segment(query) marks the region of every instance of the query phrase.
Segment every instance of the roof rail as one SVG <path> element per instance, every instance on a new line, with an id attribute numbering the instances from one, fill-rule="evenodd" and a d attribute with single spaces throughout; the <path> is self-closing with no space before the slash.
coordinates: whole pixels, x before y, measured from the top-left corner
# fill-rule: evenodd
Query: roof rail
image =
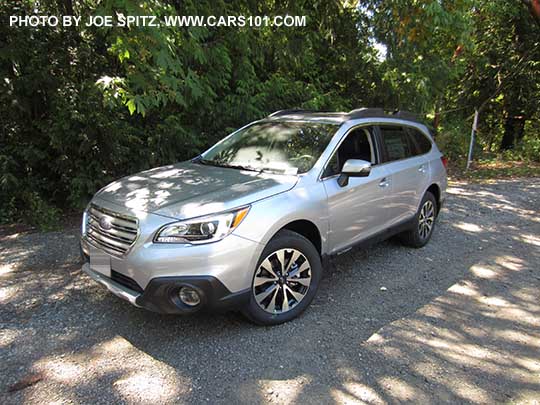
<path id="1" fill-rule="evenodd" d="M 348 114 L 352 119 L 368 117 L 383 117 L 387 116 L 387 115 L 382 108 L 358 108 L 360 109 L 355 109 L 350 111 Z"/>
<path id="2" fill-rule="evenodd" d="M 397 110 L 392 113 L 392 115 L 398 118 L 400 118 L 413 121 L 418 121 L 420 120 L 417 114 L 410 112 L 401 110 Z"/>
<path id="3" fill-rule="evenodd" d="M 286 109 L 284 110 L 279 110 L 269 115 L 268 117 L 277 117 L 277 116 L 293 114 L 298 113 L 311 113 L 316 112 L 312 110 L 300 109 Z"/>
<path id="4" fill-rule="evenodd" d="M 412 113 L 412 112 L 396 110 L 387 113 L 383 108 L 360 108 L 358 109 L 351 110 L 348 114 L 351 119 L 365 118 L 370 117 L 375 117 L 398 118 L 406 120 L 419 122 L 421 121 L 417 114 Z"/>

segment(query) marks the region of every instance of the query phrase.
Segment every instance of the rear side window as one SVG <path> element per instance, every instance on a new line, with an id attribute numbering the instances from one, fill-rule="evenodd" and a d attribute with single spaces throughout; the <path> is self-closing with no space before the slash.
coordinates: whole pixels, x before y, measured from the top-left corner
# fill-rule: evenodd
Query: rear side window
<path id="1" fill-rule="evenodd" d="M 422 133 L 418 130 L 413 128 L 407 128 L 407 131 L 412 139 L 415 149 L 415 155 L 421 155 L 429 152 L 432 148 L 432 144 L 430 140 Z"/>
<path id="2" fill-rule="evenodd" d="M 385 154 L 385 161 L 389 162 L 408 158 L 415 155 L 412 143 L 406 130 L 400 126 L 380 126 L 380 129 L 383 147 Z"/>

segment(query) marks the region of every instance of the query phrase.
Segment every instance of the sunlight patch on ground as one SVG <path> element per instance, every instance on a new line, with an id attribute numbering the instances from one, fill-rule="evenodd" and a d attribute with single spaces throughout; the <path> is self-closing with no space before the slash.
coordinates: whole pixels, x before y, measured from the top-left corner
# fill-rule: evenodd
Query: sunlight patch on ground
<path id="1" fill-rule="evenodd" d="M 540 247 L 540 237 L 536 236 L 538 235 L 528 234 L 522 234 L 520 239 L 524 242 L 532 245 Z"/>
<path id="2" fill-rule="evenodd" d="M 15 294 L 16 290 L 17 289 L 13 286 L 9 287 L 6 287 L 0 288 L 0 304 L 4 304 L 7 303 Z"/>
<path id="3" fill-rule="evenodd" d="M 295 378 L 286 380 L 260 380 L 259 385 L 262 393 L 271 401 L 275 401 L 281 404 L 292 404 L 298 402 L 298 397 L 301 392 L 313 379 L 309 376 L 302 375 Z"/>
<path id="4" fill-rule="evenodd" d="M 110 355 L 127 350 L 132 347 L 130 343 L 126 340 L 118 336 L 101 344 L 95 349 L 96 352 L 101 353 L 106 355 Z"/>
<path id="5" fill-rule="evenodd" d="M 164 403 L 169 401 L 177 396 L 178 392 L 176 385 L 168 381 L 164 378 L 149 371 L 136 372 L 126 377 L 120 379 L 112 384 L 124 398 L 139 399 L 147 403 Z"/>
<path id="6" fill-rule="evenodd" d="M 380 344 L 384 342 L 384 338 L 379 334 L 378 333 L 374 333 L 369 339 L 367 339 L 366 343 Z"/>
<path id="7" fill-rule="evenodd" d="M 42 364 L 47 371 L 48 377 L 68 385 L 75 385 L 78 378 L 82 376 L 84 372 L 84 368 L 75 361 L 72 361 L 64 359 L 51 359 L 53 360 L 48 360 Z"/>
<path id="8" fill-rule="evenodd" d="M 528 340 L 534 341 L 534 340 L 538 341 L 540 346 L 540 333 L 534 335 L 528 334 L 522 331 L 518 331 L 513 329 L 505 329 L 503 330 L 498 330 L 494 331 L 494 336 L 505 340 L 509 342 L 521 344 L 523 341 Z M 540 357 L 537 361 L 540 368 Z"/>
<path id="9" fill-rule="evenodd" d="M 476 224 L 461 222 L 454 225 L 454 226 L 462 230 L 467 232 L 471 232 L 475 233 L 482 232 L 482 228 Z"/>
<path id="10" fill-rule="evenodd" d="M 15 266 L 12 264 L 1 264 L 0 267 L 0 277 L 8 274 L 13 272 L 15 270 Z"/>
<path id="11" fill-rule="evenodd" d="M 460 283 L 455 284 L 451 286 L 448 290 L 448 291 L 453 293 L 472 297 L 476 297 L 479 294 L 476 286 L 472 283 L 468 281 L 465 280 Z"/>
<path id="12" fill-rule="evenodd" d="M 495 377 L 499 376 L 529 383 L 531 373 L 536 376 L 540 371 L 540 358 L 526 352 L 516 356 L 513 349 L 517 346 L 533 351 L 540 348 L 540 333 L 535 332 L 540 324 L 538 316 L 537 291 L 534 286 L 518 288 L 507 282 L 515 273 L 531 270 L 527 260 L 510 253 L 494 255 L 487 262 L 482 260 L 469 267 L 471 278 L 461 280 L 449 287 L 446 294 L 416 312 L 418 318 L 398 321 L 377 331 L 365 343 L 366 347 L 390 359 L 407 359 L 407 347 L 419 356 L 413 364 L 408 363 L 414 375 L 423 377 L 428 381 L 445 381 L 447 370 L 433 368 L 432 357 L 460 372 L 467 369 L 484 370 Z M 379 378 L 378 383 L 384 390 L 384 395 L 399 402 L 412 401 L 421 402 L 424 391 L 415 391 L 418 387 L 403 377 L 386 375 Z M 457 383 L 447 382 L 448 395 L 459 397 L 465 402 L 490 403 L 492 398 L 499 394 L 490 392 L 475 381 L 464 381 L 462 376 L 456 377 Z M 336 401 L 345 403 L 368 402 L 363 398 L 358 398 L 343 389 L 335 394 Z M 471 232 L 479 231 L 480 227 L 462 222 L 458 228 Z M 520 329 L 497 329 L 503 324 L 512 325 Z M 505 294 L 506 288 L 512 288 L 512 294 Z M 499 289 L 492 289 L 495 284 L 499 283 Z"/>
<path id="13" fill-rule="evenodd" d="M 331 394 L 337 404 L 381 404 L 385 403 L 378 393 L 373 389 L 367 385 L 357 382 L 347 382 L 343 384 L 343 389 L 332 388 Z"/>
<path id="14" fill-rule="evenodd" d="M 18 238 L 20 236 L 25 234 L 23 233 L 12 233 L 14 234 L 7 235 L 2 237 L 3 240 L 14 240 Z"/>
<path id="15" fill-rule="evenodd" d="M 97 379 L 113 379 L 112 384 L 105 388 L 116 392 L 115 396 L 123 398 L 126 402 L 147 403 L 165 403 L 174 402 L 182 394 L 189 392 L 191 381 L 178 374 L 174 368 L 156 359 L 134 347 L 130 342 L 120 336 L 116 336 L 111 339 L 86 349 L 82 349 L 76 352 L 61 356 L 52 355 L 41 359 L 34 364 L 34 368 L 43 371 L 46 375 L 46 380 L 53 380 L 65 386 L 77 387 L 86 382 L 89 370 L 98 370 L 91 377 Z M 36 391 L 36 401 L 41 392 Z"/>
<path id="16" fill-rule="evenodd" d="M 413 401 L 420 396 L 416 389 L 409 384 L 395 377 L 388 376 L 379 379 L 380 384 L 384 387 L 389 391 L 391 391 L 392 397 L 399 401 Z"/>
<path id="17" fill-rule="evenodd" d="M 507 307 L 511 305 L 505 299 L 498 297 L 483 297 L 479 300 L 487 305 L 501 307 Z"/>
<path id="18" fill-rule="evenodd" d="M 0 330 L 0 347 L 6 347 L 10 345 L 20 338 L 22 334 L 20 330 L 14 329 L 9 329 L 5 328 Z"/>
<path id="19" fill-rule="evenodd" d="M 481 265 L 473 265 L 471 268 L 471 272 L 476 276 L 482 278 L 488 279 L 495 278 L 498 274 L 497 272 L 485 266 Z"/>
<path id="20" fill-rule="evenodd" d="M 465 383 L 466 384 L 456 384 L 452 386 L 452 388 L 456 395 L 471 403 L 475 403 L 486 404 L 493 403 L 490 399 L 490 395 L 483 389 L 476 385 L 469 384 Z"/>
<path id="21" fill-rule="evenodd" d="M 501 266 L 507 269 L 514 271 L 519 271 L 523 269 L 523 261 L 520 259 L 513 256 L 500 256 L 495 259 L 496 263 Z"/>

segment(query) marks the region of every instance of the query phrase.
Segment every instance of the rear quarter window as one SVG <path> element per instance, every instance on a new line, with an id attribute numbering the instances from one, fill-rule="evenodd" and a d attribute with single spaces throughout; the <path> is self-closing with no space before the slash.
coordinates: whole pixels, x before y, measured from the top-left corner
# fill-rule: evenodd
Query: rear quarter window
<path id="1" fill-rule="evenodd" d="M 432 141 L 426 137 L 423 133 L 416 129 L 412 128 L 407 128 L 407 131 L 413 142 L 416 155 L 420 155 L 428 153 L 432 148 Z"/>
<path id="2" fill-rule="evenodd" d="M 389 162 L 408 158 L 415 155 L 412 143 L 406 130 L 400 126 L 380 126 L 381 137 L 382 139 L 382 144 L 385 154 L 385 161 Z"/>

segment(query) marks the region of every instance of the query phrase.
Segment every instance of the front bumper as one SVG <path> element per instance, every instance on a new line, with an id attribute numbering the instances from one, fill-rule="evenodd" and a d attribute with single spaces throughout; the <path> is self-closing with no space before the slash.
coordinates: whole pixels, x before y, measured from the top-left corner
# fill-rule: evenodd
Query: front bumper
<path id="1" fill-rule="evenodd" d="M 84 265 L 83 270 L 96 281 L 106 286 L 111 292 L 137 306 L 164 313 L 186 313 L 198 311 L 204 308 L 213 310 L 230 308 L 242 301 L 242 297 L 251 286 L 254 269 L 264 248 L 263 244 L 232 233 L 220 241 L 197 245 L 154 243 L 155 231 L 174 220 L 155 214 L 136 211 L 128 212 L 123 208 L 107 201 L 95 200 L 95 204 L 105 210 L 136 218 L 138 222 L 138 237 L 124 254 L 113 254 L 106 252 L 96 241 L 83 236 L 81 240 L 81 252 L 86 263 L 91 252 L 97 250 L 100 256 L 107 256 L 110 260 L 110 274 L 103 275 Z M 179 285 L 190 285 L 202 294 L 202 303 L 195 307 L 189 307 L 181 303 L 177 297 Z"/>
<path id="2" fill-rule="evenodd" d="M 253 273 L 258 259 L 264 247 L 263 245 L 232 234 L 218 242 L 201 245 L 189 245 L 157 244 L 144 238 L 140 238 L 125 256 L 113 256 L 101 250 L 98 246 L 91 244 L 84 236 L 81 240 L 81 247 L 84 255 L 88 255 L 91 249 L 96 249 L 110 258 L 111 269 L 123 276 L 130 277 L 141 290 L 145 290 L 153 279 L 164 277 L 197 276 L 212 276 L 216 278 L 231 292 L 238 292 L 247 288 L 251 285 Z"/>
<path id="3" fill-rule="evenodd" d="M 84 263 L 81 269 L 95 281 L 105 286 L 110 292 L 137 307 L 144 308 L 154 312 L 170 314 L 187 314 L 202 311 L 217 312 L 236 309 L 247 303 L 249 296 L 249 288 L 235 293 L 230 292 L 218 279 L 212 276 L 195 276 L 161 277 L 152 279 L 143 292 L 136 291 L 121 283 L 105 276 L 91 269 L 89 263 Z M 178 291 L 184 285 L 195 289 L 201 298 L 201 303 L 194 307 L 182 303 L 178 297 Z"/>

